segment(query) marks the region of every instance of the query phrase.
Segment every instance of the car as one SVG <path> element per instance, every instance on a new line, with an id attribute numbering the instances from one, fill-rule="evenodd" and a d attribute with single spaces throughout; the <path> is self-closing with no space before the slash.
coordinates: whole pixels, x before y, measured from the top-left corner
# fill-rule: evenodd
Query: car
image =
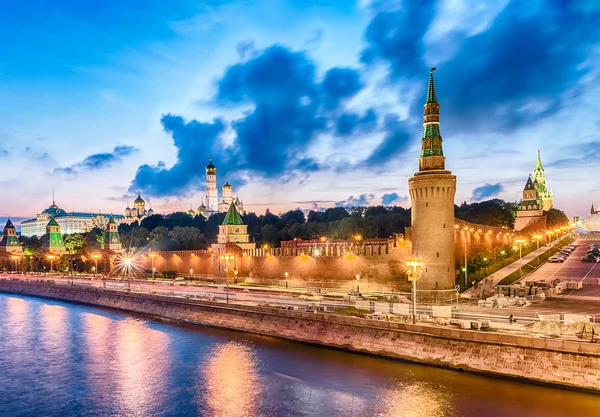
<path id="1" fill-rule="evenodd" d="M 592 255 L 586 255 L 581 258 L 582 263 L 583 262 L 598 262 L 600 259 L 600 258 L 597 257 Z"/>
<path id="2" fill-rule="evenodd" d="M 564 262 L 566 258 L 562 256 L 556 255 L 552 255 L 548 260 L 548 262 L 552 263 L 557 262 Z"/>

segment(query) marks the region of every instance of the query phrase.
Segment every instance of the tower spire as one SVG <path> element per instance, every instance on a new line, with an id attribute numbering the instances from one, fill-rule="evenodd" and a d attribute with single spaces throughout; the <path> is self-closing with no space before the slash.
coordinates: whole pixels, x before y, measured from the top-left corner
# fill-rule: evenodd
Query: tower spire
<path id="1" fill-rule="evenodd" d="M 431 67 L 430 71 L 430 75 L 428 89 L 427 94 L 426 103 L 437 103 L 437 99 L 435 87 L 434 82 L 433 73 L 436 69 L 435 67 Z"/>
<path id="2" fill-rule="evenodd" d="M 430 73 L 427 97 L 424 107 L 424 119 L 421 152 L 419 162 L 419 171 L 436 170 L 445 170 L 445 159 L 442 146 L 442 139 L 439 124 L 439 105 L 434 84 L 433 71 L 437 69 L 432 66 Z"/>
<path id="3" fill-rule="evenodd" d="M 591 207 L 590 214 L 590 215 L 595 214 L 596 211 L 594 207 L 594 206 L 593 202 Z"/>
<path id="4" fill-rule="evenodd" d="M 536 170 L 542 169 L 541 154 L 540 149 L 538 149 L 538 154 L 536 166 Z"/>

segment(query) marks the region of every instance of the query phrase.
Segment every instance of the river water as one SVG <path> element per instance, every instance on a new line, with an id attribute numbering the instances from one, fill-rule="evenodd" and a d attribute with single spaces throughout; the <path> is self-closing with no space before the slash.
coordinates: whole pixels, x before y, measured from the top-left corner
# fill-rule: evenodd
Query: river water
<path id="1" fill-rule="evenodd" d="M 584 393 L 515 382 L 325 349 L 237 332 L 174 324 L 111 310 L 35 298 L 0 294 L 0 416 L 204 416 L 227 417 L 278 416 L 483 416 L 571 417 L 600 416 L 600 396 Z"/>

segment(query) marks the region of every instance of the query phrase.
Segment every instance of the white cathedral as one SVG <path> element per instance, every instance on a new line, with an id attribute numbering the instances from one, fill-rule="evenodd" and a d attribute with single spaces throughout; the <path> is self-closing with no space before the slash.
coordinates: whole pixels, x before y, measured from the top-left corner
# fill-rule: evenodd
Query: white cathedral
<path id="1" fill-rule="evenodd" d="M 217 168 L 213 163 L 211 157 L 206 168 L 206 195 L 205 193 L 206 206 L 204 202 L 204 198 L 196 213 L 191 207 L 188 213 L 190 216 L 201 215 L 206 218 L 210 217 L 210 215 L 221 212 L 227 212 L 230 206 L 233 202 L 239 213 L 245 214 L 243 203 L 240 201 L 239 197 L 233 198 L 233 189 L 226 179 L 226 181 L 222 188 L 222 197 L 220 202 L 217 187 Z"/>

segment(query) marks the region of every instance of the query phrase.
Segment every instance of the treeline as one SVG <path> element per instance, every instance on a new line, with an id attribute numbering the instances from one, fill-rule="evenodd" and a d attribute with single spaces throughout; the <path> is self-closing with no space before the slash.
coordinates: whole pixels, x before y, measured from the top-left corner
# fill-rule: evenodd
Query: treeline
<path id="1" fill-rule="evenodd" d="M 251 241 L 277 247 L 282 240 L 327 238 L 334 239 L 348 239 L 359 234 L 363 239 L 374 238 L 386 238 L 398 233 L 404 233 L 406 227 L 410 226 L 411 210 L 400 207 L 373 206 L 375 207 L 331 208 L 324 211 L 311 211 L 306 215 L 300 210 L 291 210 L 276 216 L 268 210 L 262 215 L 248 213 L 242 216 L 242 220 L 247 226 Z M 217 213 L 206 219 L 201 216 L 192 217 L 185 213 L 178 212 L 165 215 L 155 215 L 145 218 L 139 225 L 135 223 L 131 225 L 122 224 L 118 227 L 123 248 L 152 248 L 158 250 L 191 250 L 204 249 L 217 240 L 218 226 L 224 221 L 225 213 Z M 455 216 L 468 222 L 493 226 L 513 228 L 516 205 L 497 199 L 487 201 L 455 206 Z M 105 230 L 95 229 L 85 234 L 74 234 L 82 238 L 64 236 L 73 253 L 85 255 L 103 248 Z M 30 254 L 36 255 L 40 251 L 47 236 L 21 239 L 24 247 Z M 552 228 L 568 224 L 568 218 L 562 211 L 554 209 L 548 212 L 548 227 Z"/>

